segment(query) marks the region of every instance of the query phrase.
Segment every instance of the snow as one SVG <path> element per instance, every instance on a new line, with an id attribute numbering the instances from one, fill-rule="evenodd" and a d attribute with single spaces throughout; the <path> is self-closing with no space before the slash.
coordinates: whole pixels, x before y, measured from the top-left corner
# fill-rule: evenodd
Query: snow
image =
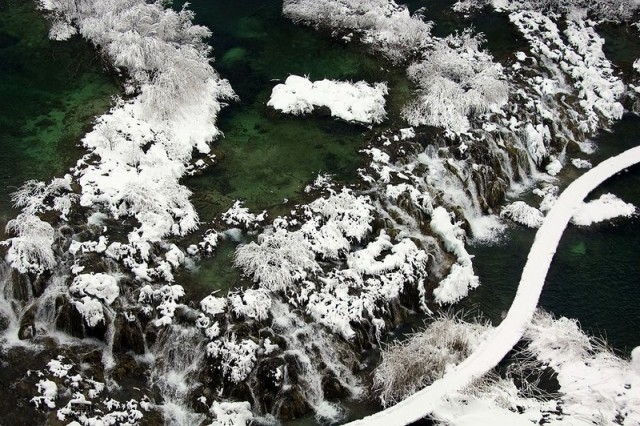
<path id="1" fill-rule="evenodd" d="M 38 382 L 36 386 L 41 396 L 32 397 L 31 401 L 38 407 L 42 404 L 46 405 L 47 407 L 51 409 L 55 408 L 55 400 L 57 396 L 58 391 L 58 387 L 54 381 L 44 379 Z"/>
<path id="2" fill-rule="evenodd" d="M 566 19 L 566 29 L 562 32 L 551 16 L 546 16 L 539 12 L 525 10 L 511 12 L 509 18 L 529 41 L 533 53 L 540 56 L 542 60 L 556 76 L 557 82 L 564 83 L 564 77 L 561 71 L 570 77 L 579 99 L 579 105 L 582 110 L 583 118 L 577 123 L 583 132 L 596 131 L 601 123 L 601 116 L 605 125 L 621 118 L 624 108 L 618 100 L 625 91 L 624 83 L 616 76 L 612 65 L 603 52 L 604 39 L 598 35 L 593 27 L 594 23 L 580 19 Z M 549 172 L 551 175 L 558 168 L 556 163 Z M 517 1 L 512 9 L 518 9 Z M 551 92 L 558 92 L 557 88 Z"/>
<path id="3" fill-rule="evenodd" d="M 64 41 L 70 39 L 73 35 L 77 34 L 77 29 L 68 23 L 62 20 L 54 20 L 51 27 L 49 31 L 49 39 L 57 41 Z"/>
<path id="4" fill-rule="evenodd" d="M 546 165 L 545 169 L 548 174 L 552 176 L 555 176 L 561 171 L 562 167 L 562 163 L 556 158 L 551 157 L 553 158 L 550 158 L 550 162 Z"/>
<path id="5" fill-rule="evenodd" d="M 258 226 L 264 220 L 267 212 L 265 211 L 258 215 L 251 213 L 248 208 L 242 206 L 244 202 L 237 200 L 231 208 L 222 214 L 222 218 L 228 225 L 235 226 L 241 225 L 246 229 L 252 229 Z"/>
<path id="6" fill-rule="evenodd" d="M 212 358 L 219 358 L 221 362 L 223 374 L 235 384 L 245 380 L 254 367 L 256 362 L 256 352 L 259 346 L 251 340 L 245 339 L 239 341 L 234 333 L 230 338 L 224 338 L 208 343 L 206 350 L 208 356 Z"/>
<path id="7" fill-rule="evenodd" d="M 271 306 L 271 298 L 269 292 L 264 289 L 248 289 L 241 293 L 230 294 L 228 297 L 229 302 L 234 313 L 239 316 L 259 320 L 259 321 L 267 319 Z"/>
<path id="8" fill-rule="evenodd" d="M 547 151 L 544 142 L 551 139 L 551 135 L 547 126 L 540 124 L 534 126 L 528 122 L 524 130 L 527 149 L 530 155 L 536 164 L 540 165 L 547 155 Z"/>
<path id="9" fill-rule="evenodd" d="M 554 319 L 551 315 L 538 311 L 524 334 L 529 343 L 525 351 L 534 356 L 546 366 L 551 367 L 556 372 L 560 388 L 563 414 L 578 419 L 586 419 L 593 423 L 633 425 L 640 421 L 640 375 L 630 374 L 633 367 L 632 363 L 619 358 L 610 350 L 596 339 L 590 338 L 582 332 L 577 321 L 565 318 Z"/>
<path id="10" fill-rule="evenodd" d="M 106 219 L 136 218 L 129 230 L 128 243 L 120 243 L 118 256 L 113 256 L 143 280 L 161 279 L 172 280 L 171 269 L 176 267 L 181 257 L 171 245 L 161 243 L 166 236 L 183 236 L 198 227 L 198 216 L 189 199 L 191 193 L 179 180 L 189 172 L 194 151 L 206 154 L 210 151 L 208 144 L 221 134 L 215 126 L 215 120 L 224 100 L 236 97 L 227 81 L 220 78 L 210 65 L 209 48 L 202 40 L 211 34 L 206 28 L 192 24 L 193 14 L 185 8 L 175 11 L 161 3 L 138 0 L 112 0 L 103 2 L 91 1 L 80 4 L 45 1 L 43 5 L 57 21 L 71 23 L 84 38 L 98 46 L 114 68 L 126 69 L 128 94 L 139 94 L 126 100 L 117 98 L 111 110 L 97 119 L 94 128 L 81 140 L 88 153 L 79 160 L 66 181 L 66 187 L 41 188 L 36 195 L 42 199 L 51 191 L 70 191 L 70 184 L 80 184 L 80 194 L 57 194 L 52 203 L 54 209 L 60 211 L 63 221 L 75 203 L 94 209 L 89 224 Z M 32 259 L 27 252 L 34 250 L 17 239 L 13 239 L 13 265 L 23 269 L 36 268 L 32 263 L 39 260 L 46 270 L 48 259 Z M 149 258 L 152 243 L 172 252 L 165 261 L 162 256 Z"/>
<path id="11" fill-rule="evenodd" d="M 533 207 L 522 201 L 517 201 L 504 207 L 500 214 L 501 217 L 505 217 L 519 223 L 531 228 L 539 228 L 542 224 L 544 220 L 544 217 L 541 211 Z"/>
<path id="12" fill-rule="evenodd" d="M 636 213 L 636 208 L 633 204 L 624 202 L 613 194 L 608 193 L 595 200 L 586 203 L 582 203 L 574 214 L 571 220 L 573 224 L 581 226 L 587 226 L 604 221 L 619 217 L 630 217 Z"/>
<path id="13" fill-rule="evenodd" d="M 388 0 L 362 0 L 346 1 L 324 0 L 285 0 L 283 4 L 283 14 L 295 22 L 303 22 L 317 27 L 326 26 L 335 30 L 358 34 L 361 42 L 379 52 L 391 61 L 397 64 L 416 54 L 431 44 L 432 38 L 430 33 L 433 23 L 422 21 L 421 16 L 411 15 L 407 7 Z M 355 37 L 348 36 L 349 41 Z"/>
<path id="14" fill-rule="evenodd" d="M 208 426 L 245 426 L 251 423 L 253 416 L 249 402 L 222 402 L 214 401 L 210 408 L 210 412 L 214 417 L 214 421 Z"/>
<path id="15" fill-rule="evenodd" d="M 453 224 L 449 213 L 441 206 L 433 210 L 430 226 L 434 233 L 443 239 L 446 249 L 456 255 L 457 259 L 457 263 L 452 266 L 450 272 L 444 279 L 440 281 L 439 285 L 434 291 L 434 295 L 435 301 L 439 304 L 449 304 L 454 303 L 468 295 L 468 291 L 479 286 L 479 279 L 474 273 L 472 265 L 472 257 L 465 248 L 463 239 L 464 232 L 457 223 Z"/>
<path id="16" fill-rule="evenodd" d="M 148 305 L 144 309 L 148 312 L 156 311 L 159 317 L 153 323 L 158 327 L 170 324 L 174 315 L 175 310 L 178 306 L 178 300 L 183 297 L 185 293 L 183 287 L 179 285 L 162 285 L 155 289 L 150 285 L 145 285 L 140 290 L 138 302 L 144 305 Z"/>
<path id="17" fill-rule="evenodd" d="M 639 375 L 640 375 L 640 346 L 638 346 L 633 349 L 631 353 L 632 367 L 635 372 Z"/>
<path id="18" fill-rule="evenodd" d="M 202 311 L 212 316 L 219 314 L 224 312 L 227 302 L 225 298 L 216 297 L 211 294 L 203 299 L 200 303 L 200 308 L 201 306 Z"/>
<path id="19" fill-rule="evenodd" d="M 38 273 L 51 269 L 56 263 L 52 247 L 54 239 L 54 228 L 48 223 L 43 221 L 34 214 L 24 212 L 19 214 L 16 218 L 9 221 L 6 226 L 6 232 L 16 234 L 16 236 L 4 241 L 0 242 L 0 245 L 9 246 L 5 259 L 10 265 L 21 273 L 33 272 Z"/>
<path id="20" fill-rule="evenodd" d="M 386 117 L 386 113 L 384 109 L 385 101 L 384 97 L 387 93 L 387 83 L 377 83 L 370 85 L 363 81 L 354 83 L 331 80 L 323 80 L 312 82 L 306 77 L 291 75 L 286 79 L 284 84 L 279 84 L 274 87 L 267 105 L 285 113 L 296 115 L 308 114 L 317 106 L 324 106 L 330 108 L 332 116 L 345 120 L 369 124 L 382 122 Z"/>
<path id="21" fill-rule="evenodd" d="M 75 277 L 69 289 L 72 294 L 79 296 L 85 295 L 94 297 L 101 300 L 110 306 L 114 302 L 119 295 L 119 289 L 116 277 L 102 273 L 97 273 L 95 274 L 81 274 Z"/>
<path id="22" fill-rule="evenodd" d="M 561 237 L 575 209 L 594 188 L 616 173 L 640 161 L 640 147 L 636 147 L 604 161 L 573 182 L 560 196 L 537 233 L 526 263 L 515 298 L 504 320 L 478 347 L 467 359 L 447 373 L 444 377 L 392 407 L 349 424 L 356 425 L 380 426 L 403 425 L 416 421 L 426 416 L 441 404 L 442 398 L 469 384 L 472 380 L 481 376 L 498 364 L 521 338 L 534 313 L 552 259 Z"/>
<path id="23" fill-rule="evenodd" d="M 579 169 L 588 169 L 592 167 L 591 161 L 583 159 L 579 159 L 575 158 L 577 159 L 572 159 L 571 161 L 574 166 L 575 167 Z"/>
<path id="24" fill-rule="evenodd" d="M 83 317 L 85 321 L 89 327 L 95 327 L 99 323 L 105 321 L 104 314 L 103 306 L 101 302 L 89 296 L 85 296 L 80 300 L 74 300 L 73 303 L 78 311 Z"/>

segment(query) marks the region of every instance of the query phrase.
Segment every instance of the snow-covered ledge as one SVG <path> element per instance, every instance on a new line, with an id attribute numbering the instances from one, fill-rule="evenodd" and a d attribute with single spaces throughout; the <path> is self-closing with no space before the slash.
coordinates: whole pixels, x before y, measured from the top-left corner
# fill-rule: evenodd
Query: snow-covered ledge
<path id="1" fill-rule="evenodd" d="M 363 81 L 352 83 L 325 79 L 312 83 L 308 78 L 295 75 L 290 75 L 283 84 L 279 84 L 274 87 L 267 105 L 288 114 L 299 115 L 311 113 L 315 106 L 324 106 L 330 108 L 332 116 L 351 122 L 358 122 L 367 124 L 380 123 L 386 118 L 385 103 L 384 97 L 388 91 L 386 83 L 376 83 L 371 85 Z"/>

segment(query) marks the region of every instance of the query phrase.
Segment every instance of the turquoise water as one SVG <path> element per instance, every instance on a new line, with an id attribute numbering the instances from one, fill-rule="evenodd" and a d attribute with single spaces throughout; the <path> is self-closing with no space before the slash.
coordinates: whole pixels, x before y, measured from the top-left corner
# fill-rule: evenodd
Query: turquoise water
<path id="1" fill-rule="evenodd" d="M 77 36 L 66 42 L 56 42 L 48 40 L 46 22 L 32 0 L 9 0 L 0 3 L 0 153 L 0 228 L 4 229 L 5 222 L 16 214 L 10 207 L 9 195 L 27 179 L 47 180 L 54 176 L 61 176 L 82 155 L 77 145 L 82 135 L 91 125 L 93 117 L 107 110 L 111 102 L 111 96 L 118 93 L 118 85 L 103 71 L 100 59 L 92 48 Z"/>
<path id="2" fill-rule="evenodd" d="M 230 104 L 220 116 L 219 126 L 226 136 L 214 144 L 214 149 L 220 160 L 219 164 L 197 178 L 187 179 L 186 184 L 195 191 L 194 201 L 202 217 L 206 220 L 229 208 L 235 199 L 243 199 L 251 209 L 271 209 L 275 212 L 286 211 L 282 205 L 285 200 L 300 200 L 302 189 L 319 173 L 331 173 L 338 181 L 347 182 L 353 179 L 360 160 L 358 152 L 369 131 L 366 127 L 337 121 L 329 117 L 289 117 L 267 109 L 266 105 L 273 87 L 292 74 L 309 76 L 312 80 L 328 78 L 345 80 L 390 81 L 395 93 L 408 94 L 408 83 L 399 71 L 383 69 L 385 64 L 352 47 L 318 34 L 311 29 L 294 25 L 281 16 L 281 1 L 251 1 L 236 2 L 194 1 L 190 6 L 196 13 L 196 22 L 208 26 L 214 32 L 211 41 L 216 59 L 214 65 L 221 75 L 230 81 L 240 99 Z M 399 109 L 392 106 L 390 116 L 396 121 Z"/>

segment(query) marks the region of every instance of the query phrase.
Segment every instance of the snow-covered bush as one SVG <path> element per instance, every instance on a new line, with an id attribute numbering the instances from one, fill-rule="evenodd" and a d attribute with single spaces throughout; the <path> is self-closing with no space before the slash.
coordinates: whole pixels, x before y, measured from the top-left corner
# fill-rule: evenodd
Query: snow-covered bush
<path id="1" fill-rule="evenodd" d="M 507 218 L 531 228 L 539 228 L 542 224 L 544 220 L 544 217 L 541 211 L 533 207 L 522 201 L 516 201 L 504 207 L 499 216 Z"/>
<path id="2" fill-rule="evenodd" d="M 403 109 L 403 117 L 412 125 L 427 125 L 444 128 L 455 133 L 465 132 L 470 128 L 469 117 L 478 116 L 499 108 L 506 103 L 509 92 L 508 85 L 504 78 L 501 65 L 494 62 L 491 56 L 485 52 L 479 50 L 479 46 L 482 41 L 478 35 L 473 36 L 469 30 L 461 34 L 450 36 L 437 42 L 432 50 L 426 51 L 422 60 L 411 65 L 407 71 L 409 76 L 418 86 L 418 97 Z"/>
<path id="3" fill-rule="evenodd" d="M 588 11 L 593 19 L 607 21 L 625 21 L 632 17 L 639 5 L 637 1 L 633 0 L 518 0 L 460 0 L 453 6 L 454 10 L 465 12 L 474 9 L 479 9 L 491 4 L 495 8 L 499 10 L 531 10 L 546 13 L 559 13 L 563 14 L 581 10 Z"/>
<path id="4" fill-rule="evenodd" d="M 283 229 L 279 229 L 274 232 L 260 236 L 259 244 L 252 242 L 238 247 L 234 259 L 234 265 L 243 269 L 244 273 L 250 276 L 263 287 L 273 291 L 285 290 L 306 277 L 309 272 L 313 272 L 319 268 L 315 260 L 315 255 L 308 242 L 300 232 L 289 232 Z"/>
<path id="5" fill-rule="evenodd" d="M 10 220 L 6 226 L 6 232 L 15 234 L 16 236 L 2 242 L 2 245 L 9 246 L 6 257 L 6 261 L 14 268 L 23 273 L 31 272 L 38 273 L 51 269 L 55 266 L 56 261 L 52 246 L 54 239 L 54 228 L 48 223 L 43 221 L 34 214 L 23 212 L 14 219 Z"/>
<path id="6" fill-rule="evenodd" d="M 255 319 L 260 321 L 268 318 L 269 313 L 272 303 L 271 297 L 268 290 L 262 289 L 248 289 L 241 292 L 229 294 L 228 299 L 231 305 L 232 310 L 236 315 L 247 318 Z"/>
<path id="7" fill-rule="evenodd" d="M 266 211 L 264 211 L 260 214 L 257 215 L 250 212 L 248 208 L 243 207 L 243 202 L 237 199 L 232 207 L 222 214 L 221 217 L 228 225 L 237 226 L 241 226 L 247 229 L 252 229 L 258 226 L 262 222 L 263 222 L 266 216 Z"/>
<path id="8" fill-rule="evenodd" d="M 436 319 L 424 330 L 413 334 L 404 341 L 394 343 L 383 349 L 381 356 L 382 360 L 374 372 L 374 387 L 383 405 L 387 406 L 395 404 L 439 378 L 450 368 L 465 359 L 480 342 L 484 333 L 488 330 L 488 326 L 475 323 L 466 323 L 460 318 L 449 314 Z"/>
<path id="9" fill-rule="evenodd" d="M 283 14 L 295 22 L 302 22 L 318 27 L 324 27 L 336 31 L 349 32 L 353 31 L 359 34 L 363 42 L 382 54 L 392 61 L 398 63 L 403 62 L 431 43 L 431 30 L 432 24 L 424 22 L 419 15 L 411 16 L 406 6 L 387 0 L 285 0 L 283 6 Z"/>
<path id="10" fill-rule="evenodd" d="M 234 334 L 229 338 L 222 338 L 212 342 L 207 345 L 207 355 L 212 358 L 218 358 L 221 363 L 224 376 L 232 382 L 237 384 L 245 379 L 255 366 L 256 358 L 256 352 L 259 346 L 251 340 L 246 339 L 238 340 Z"/>
<path id="11" fill-rule="evenodd" d="M 312 112 L 315 106 L 327 106 L 331 111 L 331 115 L 347 121 L 353 121 L 367 124 L 380 123 L 386 118 L 385 103 L 384 97 L 388 91 L 386 83 L 378 83 L 370 85 L 363 81 L 354 83 L 331 80 L 324 80 L 311 82 L 308 78 L 292 75 L 286 79 L 284 84 L 276 85 L 273 89 L 267 105 L 288 114 L 299 115 Z"/>

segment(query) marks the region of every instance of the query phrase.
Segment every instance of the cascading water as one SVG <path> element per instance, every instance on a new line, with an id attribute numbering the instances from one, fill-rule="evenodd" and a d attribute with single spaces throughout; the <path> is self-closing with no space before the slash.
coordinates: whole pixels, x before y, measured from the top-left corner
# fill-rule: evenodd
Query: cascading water
<path id="1" fill-rule="evenodd" d="M 310 404 L 315 413 L 316 419 L 331 422 L 339 421 L 345 414 L 340 406 L 327 400 L 325 395 L 327 384 L 322 381 L 328 377 L 337 382 L 338 386 L 343 388 L 347 391 L 349 398 L 358 399 L 363 395 L 363 389 L 359 381 L 345 364 L 345 360 L 336 355 L 337 343 L 322 327 L 308 323 L 291 311 L 287 305 L 281 302 L 275 302 L 272 311 L 276 319 L 272 327 L 274 331 L 285 339 L 287 347 L 284 353 L 284 357 L 295 357 L 295 362 L 289 364 L 283 378 L 284 388 L 290 387 L 292 382 L 289 376 L 296 375 L 296 384 L 304 395 L 304 399 Z M 276 406 L 274 414 L 278 414 L 280 407 Z M 295 371 L 289 372 L 292 367 Z"/>
<path id="2" fill-rule="evenodd" d="M 3 343 L 3 347 L 11 346 L 21 341 L 18 339 L 19 325 L 19 315 L 21 312 L 20 304 L 13 299 L 13 291 L 12 270 L 7 264 L 3 263 L 0 266 L 0 337 Z"/>
<path id="3" fill-rule="evenodd" d="M 164 417 L 167 424 L 175 425 L 198 424 L 205 418 L 202 414 L 195 413 L 188 405 L 188 400 L 197 383 L 197 375 L 202 367 L 206 352 L 203 336 L 199 329 L 175 324 L 160 332 L 147 357 L 152 359 L 153 364 L 149 381 L 151 388 L 158 391 L 162 399 Z"/>

